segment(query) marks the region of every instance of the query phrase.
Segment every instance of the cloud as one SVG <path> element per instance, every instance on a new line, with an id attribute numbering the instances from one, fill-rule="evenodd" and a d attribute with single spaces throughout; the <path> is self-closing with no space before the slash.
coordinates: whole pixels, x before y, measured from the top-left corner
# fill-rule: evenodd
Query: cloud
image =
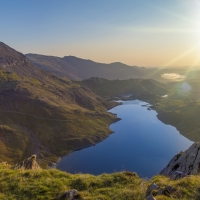
<path id="1" fill-rule="evenodd" d="M 186 76 L 175 73 L 163 73 L 165 74 L 161 74 L 161 77 L 165 79 L 169 79 L 173 80 L 178 79 L 184 79 L 185 77 Z"/>

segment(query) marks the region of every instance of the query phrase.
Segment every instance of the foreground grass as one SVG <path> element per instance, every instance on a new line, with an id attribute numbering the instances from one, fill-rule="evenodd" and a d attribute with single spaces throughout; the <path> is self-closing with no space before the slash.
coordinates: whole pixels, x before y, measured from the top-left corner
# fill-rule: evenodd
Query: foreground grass
<path id="1" fill-rule="evenodd" d="M 198 175 L 192 175 L 187 177 L 186 177 L 175 181 L 163 176 L 156 176 L 152 178 L 151 183 L 155 183 L 161 187 L 162 188 L 164 188 L 169 185 L 173 187 L 176 191 L 172 194 L 167 196 L 161 195 L 163 196 L 156 196 L 156 199 L 157 200 L 180 199 L 178 200 L 199 200 L 200 198 L 200 176 Z M 155 196 L 156 195 L 156 191 L 153 192 L 155 192 Z"/>
<path id="2" fill-rule="evenodd" d="M 109 175 L 110 174 L 104 174 L 99 176 L 95 176 L 87 174 L 80 174 L 74 175 L 59 171 L 54 169 L 48 170 L 44 170 L 32 171 L 28 170 L 24 171 L 5 169 L 0 169 L 0 199 L 12 200 L 17 199 L 21 199 L 25 200 L 32 199 L 61 199 L 65 191 L 76 188 L 79 192 L 79 196 L 78 199 L 86 199 L 90 200 L 95 199 L 144 199 L 145 195 L 144 192 L 147 187 L 147 182 L 131 173 L 122 172 Z"/>
<path id="3" fill-rule="evenodd" d="M 7 166 L 0 164 L 0 199 L 4 200 L 26 200 L 35 199 L 33 200 L 65 199 L 63 196 L 67 190 L 74 189 L 78 190 L 79 194 L 77 199 L 94 200 L 109 200 L 113 199 L 118 200 L 144 200 L 147 194 L 148 186 L 152 183 L 156 183 L 162 188 L 168 185 L 170 185 L 176 189 L 176 192 L 171 195 L 165 196 L 156 196 L 156 199 L 178 199 L 182 200 L 189 199 L 200 199 L 200 176 L 191 176 L 175 181 L 174 181 L 162 176 L 155 176 L 149 181 L 139 178 L 135 173 L 127 172 L 121 172 L 110 174 L 104 174 L 97 176 L 86 174 L 78 174 L 72 175 L 55 169 L 31 171 L 31 170 L 16 170 L 8 169 Z M 156 195 L 156 191 L 152 192 Z"/>

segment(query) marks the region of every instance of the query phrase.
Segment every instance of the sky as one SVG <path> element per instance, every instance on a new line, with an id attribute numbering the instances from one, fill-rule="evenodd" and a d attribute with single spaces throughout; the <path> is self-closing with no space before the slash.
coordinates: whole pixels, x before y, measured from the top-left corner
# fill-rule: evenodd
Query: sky
<path id="1" fill-rule="evenodd" d="M 121 62 L 131 65 L 150 67 L 160 67 L 164 68 L 171 67 L 191 67 L 200 66 L 200 0 L 47 0 L 1 0 L 0 9 L 0 40 L 15 49 L 23 53 L 33 53 L 63 57 L 64 56 L 71 55 L 104 63 Z"/>

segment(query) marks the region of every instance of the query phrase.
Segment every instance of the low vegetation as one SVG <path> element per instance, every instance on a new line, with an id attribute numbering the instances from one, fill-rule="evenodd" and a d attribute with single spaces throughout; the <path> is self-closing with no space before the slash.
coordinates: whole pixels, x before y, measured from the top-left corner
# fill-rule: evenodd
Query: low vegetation
<path id="1" fill-rule="evenodd" d="M 64 200 L 65 193 L 69 190 L 74 189 L 78 190 L 78 195 L 75 199 L 95 200 L 99 199 L 104 200 L 144 200 L 148 193 L 148 187 L 154 182 L 162 188 L 170 185 L 176 190 L 173 194 L 156 196 L 156 199 L 180 199 L 178 200 L 192 199 L 196 200 L 200 198 L 200 176 L 189 176 L 179 180 L 173 181 L 166 177 L 160 176 L 155 176 L 150 180 L 139 178 L 136 173 L 128 172 L 121 172 L 110 174 L 104 174 L 97 176 L 86 174 L 70 174 L 54 169 L 42 170 L 14 170 L 10 169 L 10 166 L 5 164 L 0 164 L 0 199 L 4 200 L 27 200 L 31 199 L 40 200 L 53 199 Z M 152 192 L 155 196 L 157 192 L 156 190 Z"/>

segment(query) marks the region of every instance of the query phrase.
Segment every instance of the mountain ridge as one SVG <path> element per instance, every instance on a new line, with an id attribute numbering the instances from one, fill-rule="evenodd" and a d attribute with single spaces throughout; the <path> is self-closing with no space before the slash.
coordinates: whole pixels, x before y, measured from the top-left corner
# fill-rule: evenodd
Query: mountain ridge
<path id="1" fill-rule="evenodd" d="M 99 63 L 88 59 L 84 59 L 73 56 L 64 56 L 63 58 L 51 56 L 47 56 L 36 54 L 26 54 L 27 57 L 34 65 L 47 71 L 50 71 L 56 74 L 67 77 L 71 79 L 79 80 L 86 79 L 97 76 L 101 78 L 112 79 L 121 79 L 136 78 L 143 77 L 144 75 L 144 70 L 148 71 L 151 69 L 146 69 L 143 67 L 131 66 L 124 64 L 120 62 L 115 62 L 107 64 L 105 63 Z"/>

